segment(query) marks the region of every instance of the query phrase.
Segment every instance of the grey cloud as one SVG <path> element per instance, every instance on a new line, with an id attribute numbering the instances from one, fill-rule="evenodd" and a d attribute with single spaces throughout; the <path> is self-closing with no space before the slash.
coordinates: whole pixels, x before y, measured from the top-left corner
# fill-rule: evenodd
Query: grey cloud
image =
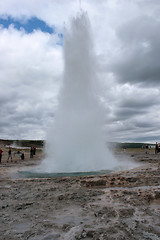
<path id="1" fill-rule="evenodd" d="M 16 91 L 12 92 L 13 91 L 8 91 L 7 98 L 6 96 L 5 101 L 0 102 L 1 111 L 0 126 L 0 131 L 1 137 L 8 138 L 24 138 L 30 136 L 29 138 L 35 139 L 44 138 L 45 134 L 48 124 L 53 118 L 56 104 L 57 104 L 53 94 L 51 94 L 53 85 L 51 83 L 50 88 L 52 89 L 48 89 L 48 95 L 50 94 L 51 96 L 43 99 L 43 89 L 45 89 L 45 83 L 43 88 L 37 85 L 35 90 L 34 87 L 31 83 L 26 92 L 23 84 L 19 84 Z M 48 98 L 50 100 L 48 103 Z"/>
<path id="2" fill-rule="evenodd" d="M 160 141 L 160 135 L 159 124 L 154 124 L 151 120 L 151 118 L 148 118 L 142 122 L 141 119 L 139 122 L 138 120 L 133 118 L 134 119 L 128 119 L 122 122 L 113 123 L 111 127 L 110 128 L 111 136 L 112 136 L 114 140 L 123 141 L 144 142 L 149 141 L 153 142 L 154 141 Z"/>
<path id="3" fill-rule="evenodd" d="M 153 124 L 149 122 L 137 122 L 136 125 L 138 128 L 145 128 L 145 129 L 153 127 Z"/>
<path id="4" fill-rule="evenodd" d="M 108 69 L 114 73 L 119 81 L 123 83 L 125 82 L 136 83 L 143 83 L 146 87 L 151 85 L 160 84 L 160 44 L 159 46 L 160 38 L 160 34 L 159 30 L 160 26 L 160 22 L 152 17 L 142 16 L 138 18 L 124 24 L 118 28 L 117 32 L 117 36 L 121 43 L 120 49 L 116 59 L 112 60 L 112 62 L 108 65 Z"/>
<path id="5" fill-rule="evenodd" d="M 22 138 L 41 139 L 45 138 L 45 135 L 48 124 L 52 121 L 57 103 L 57 96 L 61 80 L 60 75 L 63 68 L 61 50 L 55 46 L 50 44 L 50 40 L 55 36 L 48 36 L 47 34 L 38 32 L 28 35 L 14 29 L 5 30 L 1 28 L 0 33 L 4 46 L 0 45 L 0 51 L 1 55 L 0 60 L 0 75 L 1 77 L 0 82 L 1 86 L 0 91 L 0 106 L 1 110 L 0 127 L 0 132 L 1 138 Z M 10 42 L 10 37 L 13 40 Z"/>
<path id="6" fill-rule="evenodd" d="M 131 118 L 136 115 L 136 116 L 138 115 L 142 115 L 140 114 L 145 113 L 145 110 L 133 108 L 129 108 L 130 107 L 126 108 L 119 108 L 114 111 L 115 116 L 115 120 L 120 120 L 118 121 L 123 120 L 124 120 L 128 118 Z"/>
<path id="7" fill-rule="evenodd" d="M 106 123 L 105 127 L 107 132 L 113 141 L 139 141 L 143 138 L 147 142 L 147 136 L 150 140 L 152 135 L 157 136 L 156 139 L 158 141 L 160 134 L 160 124 L 159 120 L 160 116 L 159 114 L 160 104 L 160 94 L 159 90 L 153 87 L 151 88 L 146 88 L 135 85 L 135 86 L 127 84 L 124 85 L 119 83 L 114 83 L 113 87 L 109 88 L 107 84 L 106 93 L 106 100 L 109 95 L 109 101 L 108 101 L 110 108 L 106 102 Z"/>
<path id="8" fill-rule="evenodd" d="M 134 109 L 146 109 L 146 108 L 148 109 L 149 107 L 153 107 L 153 105 L 157 105 L 157 97 L 155 100 L 154 95 L 153 93 L 153 95 L 148 97 L 149 98 L 142 98 L 142 96 L 137 96 L 136 94 L 137 98 L 134 97 L 133 99 L 132 95 L 130 99 L 126 99 L 126 98 L 121 100 L 119 104 L 120 107 Z"/>

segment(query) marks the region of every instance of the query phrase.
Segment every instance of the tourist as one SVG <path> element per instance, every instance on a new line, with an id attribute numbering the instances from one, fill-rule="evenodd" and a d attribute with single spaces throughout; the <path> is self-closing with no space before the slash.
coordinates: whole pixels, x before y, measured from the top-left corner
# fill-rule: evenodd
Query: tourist
<path id="1" fill-rule="evenodd" d="M 3 151 L 4 150 L 0 149 L 0 162 L 1 164 L 2 155 Z"/>
<path id="2" fill-rule="evenodd" d="M 33 158 L 34 152 L 34 147 L 32 146 L 30 150 L 30 158 Z"/>
<path id="3" fill-rule="evenodd" d="M 158 143 L 156 141 L 155 150 L 155 154 L 157 154 L 159 149 L 158 148 Z"/>
<path id="4" fill-rule="evenodd" d="M 18 154 L 23 161 L 25 157 L 24 156 L 24 152 L 22 150 L 22 152 L 18 150 L 18 151 L 13 154 Z"/>
<path id="5" fill-rule="evenodd" d="M 8 162 L 10 158 L 12 163 L 12 154 L 10 146 L 8 152 L 8 157 L 7 162 Z"/>
<path id="6" fill-rule="evenodd" d="M 21 155 L 21 159 L 24 160 L 24 152 L 22 152 Z"/>
<path id="7" fill-rule="evenodd" d="M 158 152 L 160 152 L 160 143 L 158 143 Z"/>
<path id="8" fill-rule="evenodd" d="M 146 145 L 146 149 L 145 147 L 146 151 L 145 150 L 146 154 L 149 154 L 149 149 L 147 143 Z"/>
<path id="9" fill-rule="evenodd" d="M 37 154 L 36 153 L 36 149 L 37 148 L 33 147 L 33 155 Z"/>
<path id="10" fill-rule="evenodd" d="M 126 145 L 124 143 L 123 147 L 123 151 L 126 152 Z"/>

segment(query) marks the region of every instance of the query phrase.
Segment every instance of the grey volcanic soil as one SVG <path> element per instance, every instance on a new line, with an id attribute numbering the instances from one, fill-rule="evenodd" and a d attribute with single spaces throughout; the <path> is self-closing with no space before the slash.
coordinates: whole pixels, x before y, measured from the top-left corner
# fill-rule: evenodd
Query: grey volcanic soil
<path id="1" fill-rule="evenodd" d="M 0 205 L 0 217 L 1 221 L 0 228 L 0 239 L 5 240 L 27 240 L 50 240 L 95 239 L 99 240 L 126 239 L 135 240 L 152 239 L 156 240 L 160 239 L 160 156 L 152 154 L 148 155 L 140 153 L 132 153 L 132 160 L 139 162 L 143 162 L 142 166 L 135 169 L 110 174 L 101 176 L 75 177 L 32 179 L 20 179 L 11 177 L 13 173 L 25 166 L 35 164 L 36 159 L 31 161 L 27 157 L 24 162 L 18 161 L 11 163 L 2 163 L 0 167 L 0 194 L 1 198 Z M 125 153 L 129 157 L 130 153 Z"/>

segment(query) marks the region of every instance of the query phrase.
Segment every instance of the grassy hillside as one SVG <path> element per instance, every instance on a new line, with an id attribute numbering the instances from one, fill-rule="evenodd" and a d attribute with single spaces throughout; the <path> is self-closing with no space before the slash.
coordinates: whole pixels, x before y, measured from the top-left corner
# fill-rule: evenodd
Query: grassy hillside
<path id="1" fill-rule="evenodd" d="M 18 146 L 25 147 L 29 147 L 33 146 L 38 147 L 43 147 L 44 143 L 44 140 L 8 140 L 0 139 L 0 144 L 9 145 L 13 144 Z"/>

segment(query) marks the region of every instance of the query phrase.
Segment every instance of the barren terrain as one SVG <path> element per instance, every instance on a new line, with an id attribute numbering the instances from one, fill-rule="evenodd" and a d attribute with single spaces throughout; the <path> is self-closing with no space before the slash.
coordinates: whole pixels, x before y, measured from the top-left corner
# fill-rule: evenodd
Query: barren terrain
<path id="1" fill-rule="evenodd" d="M 29 166 L 37 164 L 40 160 L 42 154 L 39 150 L 32 160 L 29 157 L 29 151 L 25 150 L 25 159 L 23 160 L 17 155 L 13 158 L 13 162 L 7 162 L 7 148 L 3 147 L 4 152 L 0 169 L 0 217 L 1 221 L 0 232 L 0 239 L 5 240 L 59 240 L 63 239 L 68 240 L 77 239 L 118 240 L 125 239 L 136 240 L 149 239 L 156 240 L 160 239 L 160 155 L 156 155 L 152 152 L 147 155 L 142 152 L 128 152 L 118 154 L 124 154 L 128 159 L 128 161 L 133 160 L 138 163 L 144 163 L 141 166 L 133 169 L 99 176 L 86 176 L 43 178 L 38 178 L 20 179 L 15 173 Z"/>

